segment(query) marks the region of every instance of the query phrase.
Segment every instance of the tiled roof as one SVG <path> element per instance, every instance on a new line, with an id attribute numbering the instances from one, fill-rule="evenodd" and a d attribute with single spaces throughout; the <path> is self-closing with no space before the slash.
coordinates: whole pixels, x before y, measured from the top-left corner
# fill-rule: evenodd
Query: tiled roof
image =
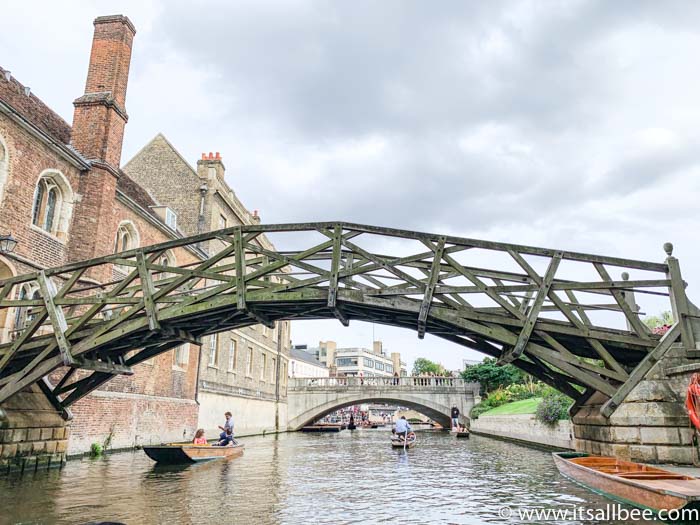
<path id="1" fill-rule="evenodd" d="M 290 358 L 299 361 L 303 361 L 321 367 L 325 367 L 325 365 L 319 361 L 311 354 L 302 350 L 291 348 L 290 351 Z"/>
<path id="2" fill-rule="evenodd" d="M 25 95 L 25 87 L 12 76 L 8 82 L 5 75 L 5 70 L 0 67 L 0 99 L 7 103 L 25 119 L 60 143 L 69 145 L 71 134 L 71 126 L 37 97 L 33 94 Z"/>

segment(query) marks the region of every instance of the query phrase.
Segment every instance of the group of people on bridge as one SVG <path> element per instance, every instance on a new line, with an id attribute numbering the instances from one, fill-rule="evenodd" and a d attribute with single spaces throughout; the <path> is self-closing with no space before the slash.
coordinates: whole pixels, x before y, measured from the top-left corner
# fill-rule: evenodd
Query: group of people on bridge
<path id="1" fill-rule="evenodd" d="M 222 431 L 217 442 L 211 444 L 211 446 L 232 446 L 238 444 L 234 438 L 234 423 L 231 412 L 227 411 L 225 414 L 225 421 L 223 425 L 219 425 L 218 428 Z M 208 443 L 206 438 L 204 429 L 200 428 L 196 432 L 193 440 L 193 444 L 198 445 L 207 445 Z"/>

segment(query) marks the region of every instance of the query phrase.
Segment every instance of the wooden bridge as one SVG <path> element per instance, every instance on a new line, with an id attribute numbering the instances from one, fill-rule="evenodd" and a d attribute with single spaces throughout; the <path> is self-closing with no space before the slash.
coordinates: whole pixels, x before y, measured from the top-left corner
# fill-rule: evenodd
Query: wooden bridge
<path id="1" fill-rule="evenodd" d="M 25 321 L 0 348 L 0 402 L 36 382 L 58 408 L 67 407 L 117 374 L 132 374 L 132 366 L 188 341 L 199 342 L 202 336 L 259 323 L 272 326 L 278 320 L 335 318 L 345 325 L 355 319 L 414 329 L 420 338 L 429 333 L 511 363 L 578 400 L 599 392 L 610 398 L 605 411 L 610 413 L 676 340 L 692 352 L 696 349 L 695 307 L 687 300 L 679 266 L 668 244 L 665 262 L 650 262 L 353 224 L 333 223 L 258 225 L 235 227 L 0 281 L 0 312 Z M 217 238 L 223 248 L 208 259 L 184 266 L 165 266 L 162 255 L 177 247 L 198 246 Z M 640 320 L 639 301 L 649 314 L 672 309 L 676 322 L 663 336 L 652 333 Z M 284 250 L 272 251 L 256 240 L 263 232 Z M 59 371 L 64 375 L 51 384 L 41 378 Z M 96 275 L 122 275 L 108 283 L 99 282 Z M 32 297 L 20 291 L 27 285 L 40 292 Z"/>

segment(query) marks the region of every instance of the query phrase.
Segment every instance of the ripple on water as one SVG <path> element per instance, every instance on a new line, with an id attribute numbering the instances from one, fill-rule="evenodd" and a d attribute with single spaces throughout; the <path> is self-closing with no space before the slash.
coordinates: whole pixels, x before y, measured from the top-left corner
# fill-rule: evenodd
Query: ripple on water
<path id="1" fill-rule="evenodd" d="M 117 453 L 98 460 L 71 460 L 61 472 L 38 473 L 32 476 L 0 478 L 0 523 L 40 523 L 72 524 L 111 519 L 131 524 L 197 524 L 220 522 L 248 524 L 347 523 L 382 523 L 387 522 L 472 524 L 505 523 L 498 513 L 503 505 L 563 509 L 579 504 L 592 509 L 604 508 L 610 502 L 559 476 L 548 453 L 479 436 L 462 441 L 440 432 L 420 432 L 418 447 L 406 452 L 389 447 L 387 430 L 362 430 L 328 434 L 290 434 L 245 439 L 247 447 L 243 456 L 227 462 L 221 461 L 183 467 L 157 467 L 141 452 Z M 568 521 L 573 525 L 584 522 Z"/>

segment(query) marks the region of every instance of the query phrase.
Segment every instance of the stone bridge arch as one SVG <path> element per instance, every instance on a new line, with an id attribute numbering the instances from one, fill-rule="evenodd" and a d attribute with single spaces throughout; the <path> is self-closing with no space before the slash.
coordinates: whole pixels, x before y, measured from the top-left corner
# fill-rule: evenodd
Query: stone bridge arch
<path id="1" fill-rule="evenodd" d="M 425 378 L 403 377 L 399 378 L 339 378 L 291 379 L 288 391 L 288 430 L 297 430 L 343 407 L 364 403 L 385 402 L 408 407 L 424 414 L 449 429 L 451 408 L 456 405 L 459 409 L 461 422 L 467 423 L 470 410 L 479 400 L 479 385 L 454 378 Z"/>

